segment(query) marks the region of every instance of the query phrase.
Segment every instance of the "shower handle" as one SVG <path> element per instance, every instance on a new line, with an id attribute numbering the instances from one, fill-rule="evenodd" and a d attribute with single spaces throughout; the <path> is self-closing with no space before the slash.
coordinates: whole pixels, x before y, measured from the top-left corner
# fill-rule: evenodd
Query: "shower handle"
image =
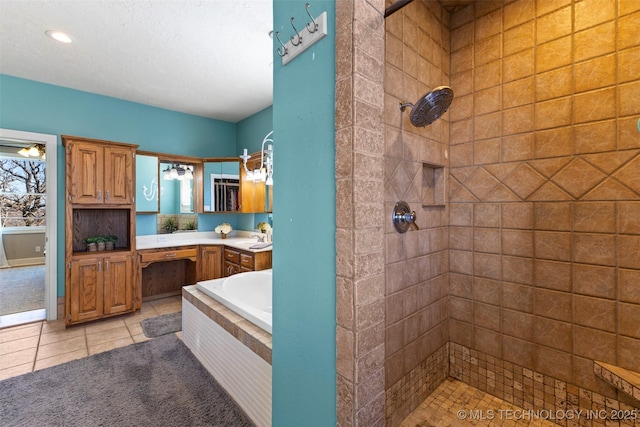
<path id="1" fill-rule="evenodd" d="M 409 206 L 405 201 L 400 201 L 395 204 L 392 214 L 392 221 L 396 230 L 400 233 L 404 233 L 408 230 L 410 226 L 414 226 L 417 231 L 419 229 L 416 223 L 415 224 L 416 216 L 415 211 L 411 211 Z"/>

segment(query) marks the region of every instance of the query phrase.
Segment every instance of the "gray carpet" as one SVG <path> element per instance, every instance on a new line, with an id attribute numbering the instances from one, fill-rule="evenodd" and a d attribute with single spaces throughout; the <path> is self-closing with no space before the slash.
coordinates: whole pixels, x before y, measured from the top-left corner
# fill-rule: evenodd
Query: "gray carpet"
<path id="1" fill-rule="evenodd" d="M 141 324 L 144 334 L 147 338 L 152 338 L 175 332 L 182 331 L 182 311 L 174 313 L 167 314 L 143 320 Z"/>
<path id="2" fill-rule="evenodd" d="M 45 308 L 45 265 L 38 265 L 36 266 L 13 267 L 0 269 L 0 315 L 4 315 Z"/>
<path id="3" fill-rule="evenodd" d="M 181 341 L 173 333 L 155 339 L 102 353 L 49 368 L 0 381 L 0 426 L 36 426 L 40 427 L 53 426 L 118 426 L 164 427 L 183 426 L 254 426 L 249 419 Z"/>

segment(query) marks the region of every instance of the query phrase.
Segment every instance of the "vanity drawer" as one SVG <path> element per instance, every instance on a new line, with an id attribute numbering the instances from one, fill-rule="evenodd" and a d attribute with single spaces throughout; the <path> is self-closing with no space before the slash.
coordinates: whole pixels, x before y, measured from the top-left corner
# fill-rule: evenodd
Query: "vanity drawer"
<path id="1" fill-rule="evenodd" d="M 225 261 L 225 265 L 224 269 L 225 277 L 240 273 L 241 269 L 239 265 L 231 263 L 227 261 Z"/>
<path id="2" fill-rule="evenodd" d="M 197 248 L 190 248 L 186 249 L 164 250 L 154 252 L 150 252 L 140 253 L 140 261 L 144 263 L 153 262 L 164 261 L 168 261 L 180 259 L 195 259 L 197 256 Z"/>
<path id="3" fill-rule="evenodd" d="M 254 264 L 254 258 L 253 256 L 242 253 L 241 255 L 240 253 L 240 265 L 245 268 L 252 270 L 253 270 Z"/>
<path id="4" fill-rule="evenodd" d="M 224 253 L 224 259 L 227 261 L 232 262 L 237 264 L 240 263 L 240 253 L 232 250 L 228 249 L 225 248 Z"/>

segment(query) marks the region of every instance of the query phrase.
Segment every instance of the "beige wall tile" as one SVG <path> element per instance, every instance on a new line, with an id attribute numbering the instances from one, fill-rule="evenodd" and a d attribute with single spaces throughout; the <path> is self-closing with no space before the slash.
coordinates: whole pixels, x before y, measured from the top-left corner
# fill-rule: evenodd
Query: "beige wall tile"
<path id="1" fill-rule="evenodd" d="M 473 303 L 473 315 L 474 325 L 484 328 L 499 332 L 501 323 L 500 320 L 500 307 L 492 305 L 480 303 Z"/>
<path id="2" fill-rule="evenodd" d="M 577 324 L 611 332 L 616 332 L 616 301 L 580 295 L 574 295 L 574 322 Z"/>
<path id="3" fill-rule="evenodd" d="M 536 52 L 536 72 L 539 73 L 571 64 L 572 52 L 572 36 L 567 36 L 544 44 L 537 45 Z"/>
<path id="4" fill-rule="evenodd" d="M 534 49 L 528 49 L 509 56 L 505 56 L 502 61 L 502 66 L 503 82 L 509 82 L 534 75 Z"/>
<path id="5" fill-rule="evenodd" d="M 638 354 L 640 354 L 640 340 L 628 337 L 620 336 L 618 339 L 617 347 L 619 356 L 618 361 L 618 365 L 626 369 L 636 370 L 638 366 Z"/>
<path id="6" fill-rule="evenodd" d="M 573 288 L 575 293 L 605 298 L 614 299 L 616 294 L 616 269 L 611 267 L 606 267 L 583 264 L 573 263 Z"/>
<path id="7" fill-rule="evenodd" d="M 572 323 L 560 321 L 543 317 L 537 317 L 535 320 L 535 343 L 567 352 L 572 352 Z"/>
<path id="8" fill-rule="evenodd" d="M 573 69 L 574 77 L 574 87 L 576 93 L 603 88 L 610 86 L 615 85 L 616 81 L 616 55 L 612 55 L 614 54 L 600 57 L 575 64 Z"/>
<path id="9" fill-rule="evenodd" d="M 640 305 L 636 304 L 620 303 L 618 305 L 618 311 L 619 333 L 633 338 L 640 339 Z"/>
<path id="10" fill-rule="evenodd" d="M 537 372 L 557 378 L 563 381 L 571 382 L 573 378 L 572 374 L 573 370 L 571 354 L 561 351 L 542 346 L 536 346 L 535 349 L 535 369 Z"/>
<path id="11" fill-rule="evenodd" d="M 581 61 L 588 59 L 615 52 L 615 22 L 611 21 L 574 34 L 574 61 Z"/>
<path id="12" fill-rule="evenodd" d="M 523 367 L 530 369 L 534 369 L 534 345 L 531 341 L 526 341 L 506 335 L 502 335 L 502 353 L 504 360 L 508 361 Z"/>
<path id="13" fill-rule="evenodd" d="M 540 159 L 561 156 L 566 156 L 571 154 L 573 145 L 573 128 L 568 126 L 559 128 L 536 132 L 534 142 L 534 158 Z M 570 109 L 569 105 L 561 100 L 560 103 L 564 109 L 564 114 L 570 114 Z"/>
<path id="14" fill-rule="evenodd" d="M 536 101 L 543 101 L 551 99 L 563 97 L 572 94 L 573 88 L 573 78 L 572 67 L 568 66 L 537 74 L 535 80 L 535 97 Z"/>
<path id="15" fill-rule="evenodd" d="M 616 90 L 614 87 L 574 95 L 573 103 L 573 120 L 577 124 L 600 120 L 603 120 L 615 117 L 616 111 Z"/>
<path id="16" fill-rule="evenodd" d="M 535 315 L 547 317 L 568 322 L 572 320 L 572 298 L 570 293 L 543 289 L 535 289 Z"/>
<path id="17" fill-rule="evenodd" d="M 501 357 L 502 351 L 502 337 L 500 333 L 486 329 L 475 327 L 473 329 L 473 339 L 474 347 L 480 351 L 496 357 Z"/>
<path id="18" fill-rule="evenodd" d="M 533 132 L 524 134 L 505 136 L 502 138 L 501 153 L 501 158 L 503 162 L 509 162 L 533 159 Z"/>
<path id="19" fill-rule="evenodd" d="M 581 263 L 615 266 L 616 261 L 615 257 L 616 251 L 616 239 L 615 235 L 596 234 L 574 233 L 574 244 L 573 257 L 574 261 Z"/>
<path id="20" fill-rule="evenodd" d="M 533 233 L 529 231 L 509 229 L 503 229 L 501 237 L 502 239 L 502 253 L 506 255 L 511 255 L 527 257 L 533 257 Z"/>
<path id="21" fill-rule="evenodd" d="M 570 34 L 572 30 L 572 10 L 571 6 L 568 6 L 540 17 L 536 21 L 536 41 L 538 44 L 547 42 Z"/>
<path id="22" fill-rule="evenodd" d="M 586 153 L 592 153 L 608 151 L 614 151 L 616 148 L 616 124 L 615 120 L 606 120 L 608 121 L 589 123 L 574 127 L 575 134 L 575 152 L 579 154 Z"/>
<path id="23" fill-rule="evenodd" d="M 622 116 L 637 114 L 640 110 L 640 100 L 637 98 L 640 97 L 640 81 L 636 81 L 631 83 L 627 83 L 619 86 L 619 114 Z"/>
<path id="24" fill-rule="evenodd" d="M 586 232 L 614 233 L 616 230 L 616 207 L 614 203 L 592 203 L 587 202 L 583 203 L 575 203 L 573 212 L 574 216 L 573 227 L 573 231 Z"/>
<path id="25" fill-rule="evenodd" d="M 498 253 L 500 252 L 500 230 L 492 228 L 476 228 L 474 234 L 474 245 L 473 249 L 477 252 Z"/>
<path id="26" fill-rule="evenodd" d="M 578 326 L 574 326 L 573 342 L 574 354 L 580 356 L 594 360 L 597 360 L 612 364 L 616 364 L 616 338 L 615 334 L 610 333 L 590 328 Z"/>
<path id="27" fill-rule="evenodd" d="M 571 264 L 566 262 L 548 261 L 537 259 L 535 261 L 535 286 L 540 287 L 569 292 L 572 290 L 571 270 Z"/>
<path id="28" fill-rule="evenodd" d="M 573 102 L 570 97 L 566 97 L 537 103 L 535 107 L 535 122 L 536 130 L 540 130 L 565 126 L 570 125 L 572 120 Z M 567 153 L 559 153 L 562 154 L 569 154 Z"/>
<path id="29" fill-rule="evenodd" d="M 534 337 L 534 315 L 512 310 L 508 310 L 502 309 L 502 333 L 528 341 L 533 341 Z"/>
<path id="30" fill-rule="evenodd" d="M 502 286 L 500 281 L 477 277 L 473 279 L 473 296 L 474 300 L 497 306 L 501 305 Z"/>
<path id="31" fill-rule="evenodd" d="M 575 5 L 575 26 L 578 31 L 598 24 L 607 21 L 612 20 L 615 16 L 615 2 L 611 2 L 606 0 L 584 0 Z"/>
<path id="32" fill-rule="evenodd" d="M 640 11 L 632 14 L 621 17 L 618 21 L 618 48 L 623 49 L 635 46 L 640 45 L 640 34 L 637 30 L 638 24 L 640 21 Z"/>
<path id="33" fill-rule="evenodd" d="M 504 6 L 504 25 L 505 29 L 511 28 L 530 20 L 534 18 L 535 14 L 535 0 L 518 0 L 514 2 Z"/>
<path id="34" fill-rule="evenodd" d="M 480 227 L 500 227 L 500 204 L 475 204 L 473 207 L 473 225 Z"/>
<path id="35" fill-rule="evenodd" d="M 503 54 L 506 56 L 531 48 L 534 44 L 534 28 L 533 21 L 528 22 L 503 32 Z"/>
<path id="36" fill-rule="evenodd" d="M 640 234 L 640 217 L 637 215 L 640 210 L 640 202 L 620 202 L 618 205 L 618 212 L 619 232 L 626 234 Z"/>
<path id="37" fill-rule="evenodd" d="M 527 313 L 532 313 L 534 305 L 534 290 L 532 286 L 515 284 L 513 283 L 503 282 L 503 307 Z"/>
<path id="38" fill-rule="evenodd" d="M 618 245 L 619 255 L 618 266 L 625 268 L 629 268 L 640 269 L 640 236 L 632 236 L 620 235 L 618 238 Z"/>

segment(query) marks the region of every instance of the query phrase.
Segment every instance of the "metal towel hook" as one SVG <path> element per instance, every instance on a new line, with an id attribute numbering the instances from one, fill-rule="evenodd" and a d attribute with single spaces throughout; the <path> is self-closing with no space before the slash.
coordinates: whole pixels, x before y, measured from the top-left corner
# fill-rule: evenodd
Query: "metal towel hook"
<path id="1" fill-rule="evenodd" d="M 311 34 L 317 31 L 318 27 L 318 25 L 313 17 L 310 13 L 309 11 L 310 5 L 309 3 L 306 3 L 305 8 L 306 6 L 306 11 L 313 23 L 313 27 L 310 27 L 311 23 L 307 23 L 306 25 L 307 31 Z"/>
<path id="2" fill-rule="evenodd" d="M 277 54 L 281 57 L 285 57 L 283 56 L 287 55 L 288 51 L 286 47 L 279 38 L 279 31 L 276 31 L 275 34 L 276 37 L 283 49 L 282 53 L 279 47 L 277 50 Z"/>
<path id="3" fill-rule="evenodd" d="M 295 18 L 293 17 L 291 17 L 290 22 L 291 20 L 291 25 L 296 33 L 297 39 L 298 37 L 298 42 L 296 43 L 294 42 L 294 38 L 292 35 L 291 39 L 290 39 L 293 46 L 299 46 L 302 41 L 302 37 L 297 30 L 294 25 Z"/>

